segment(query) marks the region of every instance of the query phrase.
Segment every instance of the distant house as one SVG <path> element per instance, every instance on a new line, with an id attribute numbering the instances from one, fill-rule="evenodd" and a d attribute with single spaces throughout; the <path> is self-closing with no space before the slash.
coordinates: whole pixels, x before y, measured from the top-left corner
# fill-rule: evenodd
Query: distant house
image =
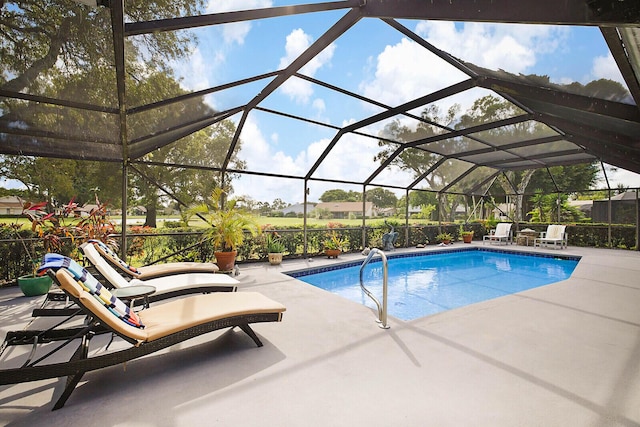
<path id="1" fill-rule="evenodd" d="M 302 215 L 304 212 L 304 203 L 298 203 L 293 205 L 292 205 L 282 209 L 278 210 L 280 212 L 285 216 L 292 213 L 296 215 Z M 316 204 L 314 203 L 307 203 L 307 213 L 310 213 L 315 208 Z"/>
<path id="2" fill-rule="evenodd" d="M 385 208 L 378 208 L 374 211 L 376 211 L 376 215 L 374 216 L 390 217 L 396 214 L 396 208 L 394 207 L 389 207 Z"/>
<path id="3" fill-rule="evenodd" d="M 140 216 L 141 215 L 146 215 L 147 211 L 146 207 L 142 206 L 133 206 L 135 207 L 131 207 L 131 214 Z"/>
<path id="4" fill-rule="evenodd" d="M 94 204 L 84 204 L 86 205 L 76 207 L 74 211 L 75 216 L 85 217 L 89 216 L 93 210 L 98 208 L 98 205 Z"/>
<path id="5" fill-rule="evenodd" d="M 22 212 L 22 208 L 23 200 L 16 196 L 5 196 L 0 198 L 0 214 L 5 215 L 20 215 Z"/>
<path id="6" fill-rule="evenodd" d="M 591 217 L 591 215 L 593 204 L 593 200 L 568 200 L 568 205 L 574 207 L 578 209 L 587 217 Z"/>
<path id="7" fill-rule="evenodd" d="M 363 213 L 363 202 L 323 202 L 317 204 L 315 208 L 329 211 L 334 219 L 346 219 L 353 215 L 359 217 L 361 217 Z M 374 217 L 374 204 L 370 201 L 365 203 L 364 215 L 368 217 Z"/>
<path id="8" fill-rule="evenodd" d="M 640 214 L 640 208 L 636 201 L 636 191 L 626 191 L 611 198 L 611 222 L 618 224 L 633 224 L 636 220 L 636 216 Z M 607 198 L 602 200 L 594 200 L 592 208 L 592 221 L 595 223 L 607 223 L 609 220 L 609 202 Z"/>

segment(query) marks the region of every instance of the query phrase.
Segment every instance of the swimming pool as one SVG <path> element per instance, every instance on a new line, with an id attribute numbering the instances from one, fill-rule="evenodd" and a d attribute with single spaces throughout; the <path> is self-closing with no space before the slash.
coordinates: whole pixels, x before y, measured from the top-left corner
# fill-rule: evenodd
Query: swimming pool
<path id="1" fill-rule="evenodd" d="M 411 320 L 443 311 L 503 296 L 567 279 L 579 261 L 579 257 L 562 257 L 543 255 L 530 255 L 512 252 L 483 249 L 470 249 L 395 256 L 388 254 L 388 314 L 402 320 Z M 375 308 L 375 304 L 360 289 L 359 269 L 362 261 L 342 265 L 288 273 L 292 277 L 364 305 Z M 381 301 L 382 292 L 383 268 L 378 255 L 365 268 L 363 278 L 366 287 Z"/>

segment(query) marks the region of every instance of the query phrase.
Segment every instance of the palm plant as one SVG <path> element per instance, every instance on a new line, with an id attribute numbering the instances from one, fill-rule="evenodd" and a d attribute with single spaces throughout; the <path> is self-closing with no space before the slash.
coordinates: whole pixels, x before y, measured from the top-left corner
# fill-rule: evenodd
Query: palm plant
<path id="1" fill-rule="evenodd" d="M 237 247 L 243 244 L 245 237 L 245 232 L 248 232 L 255 236 L 261 232 L 259 225 L 252 214 L 240 208 L 236 207 L 236 201 L 232 200 L 224 201 L 225 191 L 220 188 L 215 188 L 212 194 L 210 204 L 202 204 L 191 209 L 190 212 L 203 215 L 211 226 L 204 234 L 204 237 L 209 239 L 215 250 L 222 252 L 228 252 L 235 251 Z"/>

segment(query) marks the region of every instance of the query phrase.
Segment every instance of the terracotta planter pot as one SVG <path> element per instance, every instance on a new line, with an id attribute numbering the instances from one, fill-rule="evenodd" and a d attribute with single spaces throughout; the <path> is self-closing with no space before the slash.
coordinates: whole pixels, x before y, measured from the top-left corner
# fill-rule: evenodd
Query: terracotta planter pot
<path id="1" fill-rule="evenodd" d="M 269 253 L 268 256 L 269 261 L 271 265 L 277 265 L 281 264 L 283 257 L 283 253 Z"/>
<path id="2" fill-rule="evenodd" d="M 32 275 L 25 276 L 19 277 L 17 281 L 18 285 L 25 296 L 35 296 L 44 295 L 48 293 L 52 284 L 52 279 L 48 276 L 39 276 L 35 277 Z"/>
<path id="3" fill-rule="evenodd" d="M 341 254 L 341 250 L 337 249 L 325 249 L 325 254 L 326 254 L 328 258 L 336 258 Z"/>
<path id="4" fill-rule="evenodd" d="M 462 235 L 463 239 L 463 242 L 466 243 L 471 243 L 473 238 L 473 234 L 464 234 Z"/>
<path id="5" fill-rule="evenodd" d="M 216 264 L 218 265 L 220 272 L 230 272 L 234 270 L 235 262 L 237 251 L 230 252 L 214 252 L 216 260 Z"/>

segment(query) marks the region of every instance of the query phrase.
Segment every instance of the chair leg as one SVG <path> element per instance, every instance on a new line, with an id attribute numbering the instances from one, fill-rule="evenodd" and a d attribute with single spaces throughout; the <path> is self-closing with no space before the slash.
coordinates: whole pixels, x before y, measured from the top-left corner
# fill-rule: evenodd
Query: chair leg
<path id="1" fill-rule="evenodd" d="M 251 337 L 258 347 L 262 347 L 263 345 L 259 338 L 258 337 L 248 324 L 240 324 L 242 325 L 238 325 L 238 327 Z"/>
<path id="2" fill-rule="evenodd" d="M 62 394 L 53 407 L 52 411 L 62 408 L 83 376 L 86 371 L 81 371 L 67 377 L 65 387 Z M 85 359 L 87 358 L 88 352 L 89 342 L 94 333 L 90 332 L 89 334 L 83 336 L 80 344 L 70 359 L 70 360 Z"/>
<path id="3" fill-rule="evenodd" d="M 53 407 L 52 411 L 58 410 L 63 407 L 69 397 L 74 390 L 77 385 L 80 381 L 84 374 L 84 372 L 80 372 L 72 376 L 67 377 L 65 388 L 61 396 L 56 402 Z"/>

